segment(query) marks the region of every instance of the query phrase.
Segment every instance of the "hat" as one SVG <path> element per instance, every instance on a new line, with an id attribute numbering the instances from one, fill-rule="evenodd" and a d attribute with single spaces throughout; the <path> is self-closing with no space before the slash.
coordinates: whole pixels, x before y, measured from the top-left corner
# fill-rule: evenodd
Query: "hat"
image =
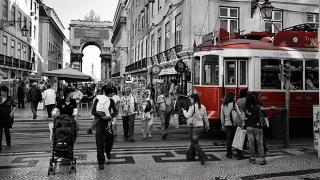
<path id="1" fill-rule="evenodd" d="M 123 90 L 127 91 L 131 91 L 131 88 L 129 87 L 125 87 L 125 89 Z"/>

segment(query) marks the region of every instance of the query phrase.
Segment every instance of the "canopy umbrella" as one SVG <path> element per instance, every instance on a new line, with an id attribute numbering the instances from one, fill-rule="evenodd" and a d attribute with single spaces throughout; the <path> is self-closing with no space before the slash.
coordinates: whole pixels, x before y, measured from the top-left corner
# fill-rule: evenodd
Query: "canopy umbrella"
<path id="1" fill-rule="evenodd" d="M 93 79 L 90 76 L 79 71 L 71 68 L 67 68 L 63 69 L 59 69 L 45 72 L 42 72 L 42 75 L 45 76 L 51 76 L 58 77 L 58 79 L 65 80 L 85 81 L 90 81 Z"/>

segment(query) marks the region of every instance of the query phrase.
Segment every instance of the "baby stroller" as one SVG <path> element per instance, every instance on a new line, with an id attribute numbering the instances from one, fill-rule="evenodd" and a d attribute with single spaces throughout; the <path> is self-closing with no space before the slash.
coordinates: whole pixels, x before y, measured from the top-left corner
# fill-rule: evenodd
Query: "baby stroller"
<path id="1" fill-rule="evenodd" d="M 58 161 L 59 162 L 63 162 L 63 164 L 67 164 L 69 167 L 69 173 L 71 174 L 72 172 L 76 173 L 76 159 L 74 156 L 74 144 L 76 139 L 77 133 L 77 124 L 75 120 L 72 116 L 68 115 L 60 115 L 55 118 L 53 122 L 53 128 L 52 139 L 53 145 L 52 156 L 49 163 L 48 175 L 54 175 L 55 173 L 55 169 L 54 165 L 56 166 Z"/>

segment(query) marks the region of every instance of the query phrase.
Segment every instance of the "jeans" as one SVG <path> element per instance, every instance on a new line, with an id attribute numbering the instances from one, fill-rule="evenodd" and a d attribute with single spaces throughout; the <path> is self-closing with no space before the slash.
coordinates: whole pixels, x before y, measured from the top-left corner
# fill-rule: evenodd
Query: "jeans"
<path id="1" fill-rule="evenodd" d="M 122 118 L 123 122 L 123 126 L 124 136 L 125 138 L 134 139 L 134 126 L 135 114 L 131 114 L 133 115 L 123 116 Z"/>
<path id="2" fill-rule="evenodd" d="M 148 134 L 149 135 L 150 134 L 151 136 L 151 133 L 153 125 L 153 114 L 150 119 L 144 118 L 141 120 L 141 129 L 143 137 L 146 138 Z"/>
<path id="3" fill-rule="evenodd" d="M 193 160 L 195 159 L 195 155 L 197 154 L 199 159 L 202 160 L 207 160 L 207 156 L 206 155 L 199 144 L 198 143 L 198 139 L 199 135 L 202 131 L 203 128 L 201 127 L 190 127 L 189 130 L 189 134 L 191 142 L 191 144 L 188 149 L 186 155 L 187 160 Z"/>
<path id="4" fill-rule="evenodd" d="M 225 130 L 227 143 L 227 154 L 228 156 L 232 156 L 233 152 L 232 154 L 232 145 L 235 133 L 235 128 L 237 127 L 231 126 L 225 126 Z M 238 158 L 239 157 L 242 157 L 243 155 L 241 150 L 236 149 L 237 153 Z"/>
<path id="5" fill-rule="evenodd" d="M 107 120 L 101 120 L 101 119 L 97 122 L 96 129 L 96 138 L 97 156 L 98 164 L 104 164 L 105 160 L 105 156 L 104 153 L 110 153 L 112 149 L 114 140 L 114 135 L 108 132 L 107 132 L 106 128 L 108 127 L 108 123 Z"/>
<path id="6" fill-rule="evenodd" d="M 37 116 L 37 112 L 38 102 L 31 102 L 31 110 L 33 114 L 33 119 L 36 119 Z"/>
<path id="7" fill-rule="evenodd" d="M 167 131 L 169 124 L 171 113 L 166 113 L 165 111 L 159 110 L 159 115 L 161 122 L 161 133 L 162 135 L 166 135 L 167 133 Z"/>
<path id="8" fill-rule="evenodd" d="M 48 117 L 51 118 L 52 116 L 52 111 L 55 106 L 55 104 L 49 104 L 51 105 L 46 105 L 47 113 L 48 113 Z"/>
<path id="9" fill-rule="evenodd" d="M 249 148 L 251 159 L 255 159 L 255 143 L 256 143 L 258 150 L 258 157 L 262 158 L 262 160 L 265 160 L 264 154 L 263 141 L 263 130 L 259 128 L 247 127 L 247 134 L 249 142 Z"/>
<path id="10" fill-rule="evenodd" d="M 2 148 L 3 130 L 6 138 L 6 144 L 9 146 L 11 146 L 11 140 L 10 131 L 9 127 L 1 127 L 0 125 L 0 149 Z"/>

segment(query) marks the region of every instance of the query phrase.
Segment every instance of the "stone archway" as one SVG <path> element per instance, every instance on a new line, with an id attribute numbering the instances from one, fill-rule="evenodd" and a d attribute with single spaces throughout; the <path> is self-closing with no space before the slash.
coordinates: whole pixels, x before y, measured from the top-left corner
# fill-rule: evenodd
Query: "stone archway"
<path id="1" fill-rule="evenodd" d="M 112 43 L 111 45 L 112 29 L 112 22 L 106 21 L 100 21 L 99 15 L 97 15 L 92 11 L 87 15 L 85 16 L 84 20 L 72 20 L 70 24 L 69 23 L 70 37 L 71 59 L 70 63 L 72 68 L 82 71 L 82 65 L 83 49 L 89 45 L 93 45 L 99 48 L 101 52 L 100 56 L 101 58 L 101 81 L 106 81 L 110 79 L 111 75 L 111 51 Z"/>

